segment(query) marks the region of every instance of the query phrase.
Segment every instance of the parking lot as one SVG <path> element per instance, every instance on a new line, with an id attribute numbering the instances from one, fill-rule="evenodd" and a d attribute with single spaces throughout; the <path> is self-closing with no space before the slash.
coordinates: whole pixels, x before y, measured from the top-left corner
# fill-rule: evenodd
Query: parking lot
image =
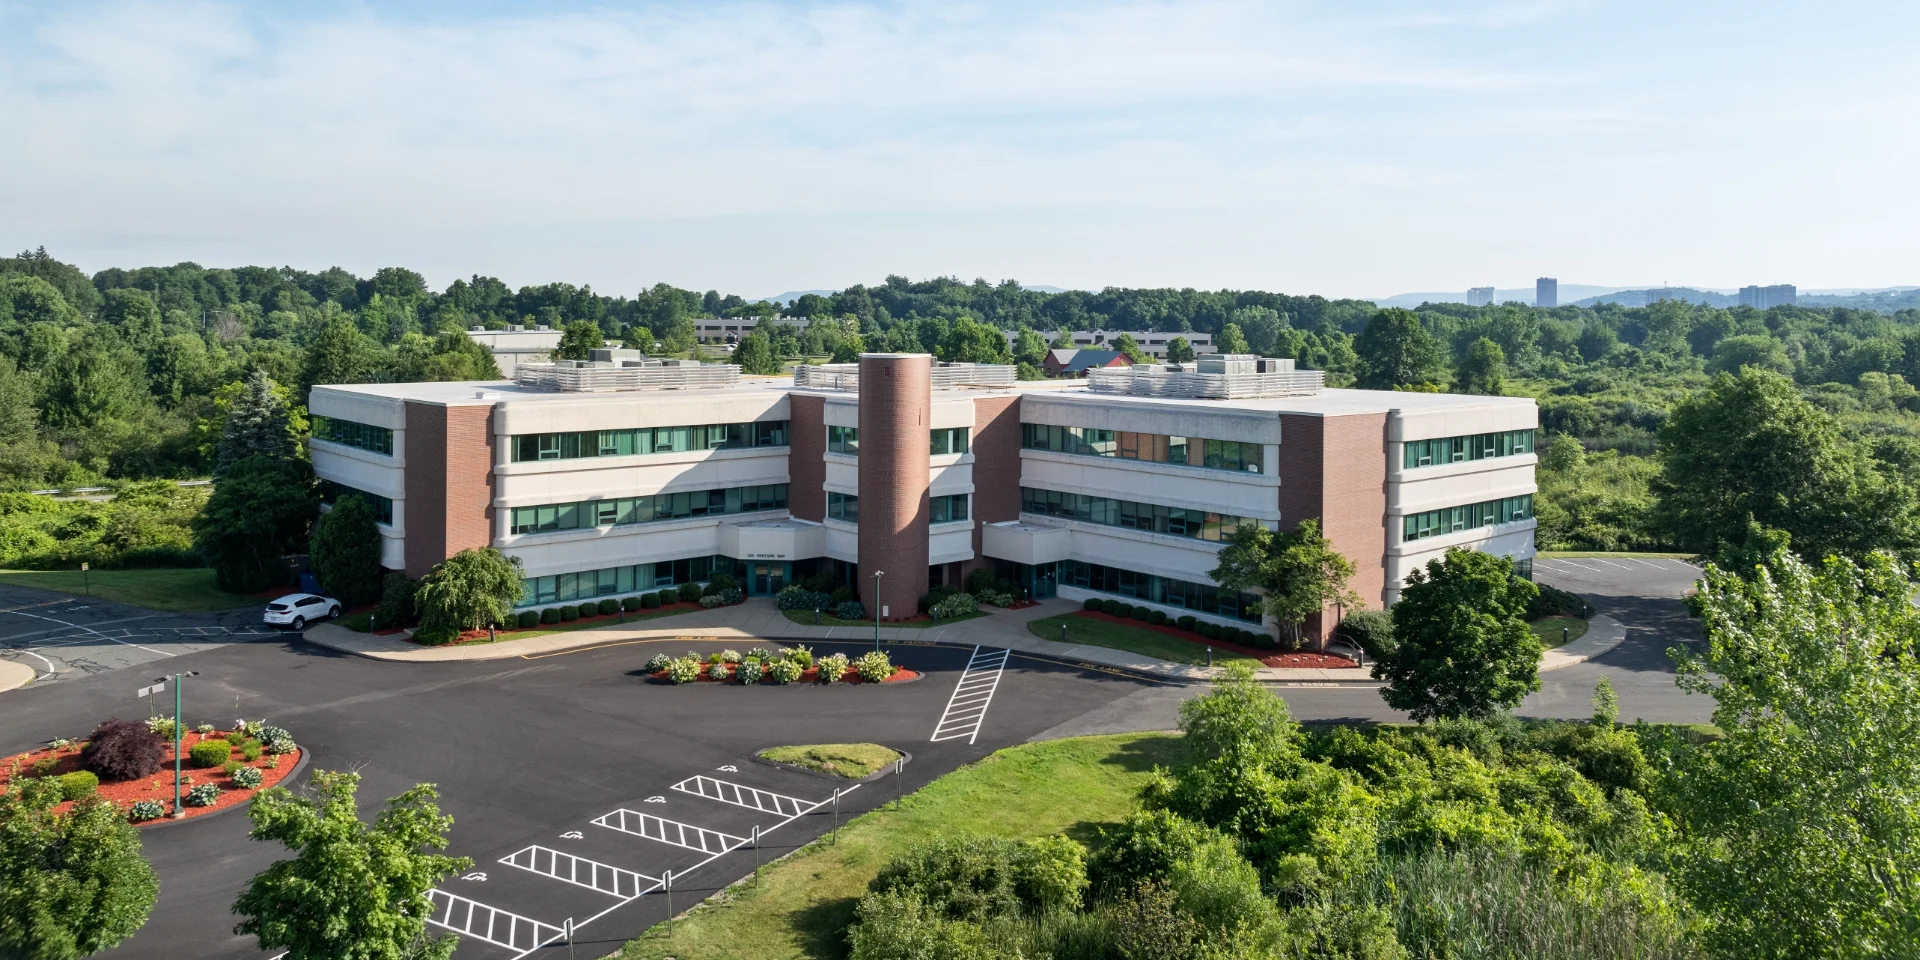
<path id="1" fill-rule="evenodd" d="M 0 658 L 24 664 L 36 671 L 35 685 L 71 681 L 107 671 L 153 662 L 266 636 L 270 631 L 261 625 L 258 606 L 217 614 L 164 613 L 97 600 L 13 586 L 0 586 Z"/>

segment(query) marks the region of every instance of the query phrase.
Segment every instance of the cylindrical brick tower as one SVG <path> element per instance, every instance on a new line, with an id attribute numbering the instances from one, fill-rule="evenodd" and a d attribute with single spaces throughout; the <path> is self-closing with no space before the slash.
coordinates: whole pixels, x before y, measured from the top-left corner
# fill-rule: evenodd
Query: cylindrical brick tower
<path id="1" fill-rule="evenodd" d="M 859 594 L 870 615 L 883 604 L 887 609 L 885 619 L 906 619 L 916 614 L 918 601 L 928 588 L 929 550 L 929 447 L 932 357 L 925 354 L 870 354 L 862 354 L 859 367 L 858 540 Z M 879 600 L 875 600 L 875 572 L 882 572 Z"/>

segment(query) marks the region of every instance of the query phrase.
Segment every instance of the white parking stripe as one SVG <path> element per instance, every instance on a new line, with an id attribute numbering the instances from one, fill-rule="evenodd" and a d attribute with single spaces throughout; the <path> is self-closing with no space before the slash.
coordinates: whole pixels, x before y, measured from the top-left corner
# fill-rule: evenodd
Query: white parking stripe
<path id="1" fill-rule="evenodd" d="M 747 842 L 747 838 L 738 837 L 622 808 L 590 821 L 596 825 L 674 846 L 714 855 L 723 854 Z"/>
<path id="2" fill-rule="evenodd" d="M 563 934 L 562 929 L 435 888 L 428 891 L 428 898 L 435 911 L 426 922 L 474 939 L 519 952 L 522 957 Z"/>
<path id="3" fill-rule="evenodd" d="M 635 899 L 659 883 L 659 879 L 538 845 L 533 845 L 502 858 L 499 862 L 567 883 L 626 900 Z"/>
<path id="4" fill-rule="evenodd" d="M 1010 655 L 1010 650 L 989 650 L 984 653 L 976 646 L 929 742 L 967 738 L 971 744 L 975 741 Z"/>
<path id="5" fill-rule="evenodd" d="M 818 805 L 776 793 L 700 775 L 674 784 L 671 789 L 699 796 L 735 806 L 775 814 L 782 817 L 795 816 Z"/>

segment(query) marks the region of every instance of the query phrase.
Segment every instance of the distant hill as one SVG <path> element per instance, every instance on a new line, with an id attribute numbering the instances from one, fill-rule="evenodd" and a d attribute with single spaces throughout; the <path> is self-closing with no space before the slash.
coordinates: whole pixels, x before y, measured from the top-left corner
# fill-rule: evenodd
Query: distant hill
<path id="1" fill-rule="evenodd" d="M 806 290 L 789 291 L 775 296 L 760 298 L 768 302 L 783 306 L 789 305 L 802 296 L 810 294 L 829 297 L 839 292 L 837 289 L 814 289 Z M 1067 288 L 1047 285 L 1029 284 L 1022 284 L 1023 289 L 1052 294 L 1067 292 Z"/>
<path id="2" fill-rule="evenodd" d="M 1727 292 L 1686 287 L 1660 287 L 1617 291 L 1576 301 L 1571 305 L 1583 307 L 1596 306 L 1603 303 L 1615 303 L 1629 307 L 1640 307 L 1662 298 L 1688 301 L 1695 304 L 1717 307 L 1729 307 L 1738 305 L 1739 300 L 1737 292 Z"/>
<path id="3" fill-rule="evenodd" d="M 1467 298 L 1466 290 L 1459 291 L 1406 293 L 1371 300 L 1378 306 L 1413 308 L 1423 303 L 1465 303 Z M 1570 304 L 1574 299 L 1600 296 L 1625 290 L 1630 288 L 1564 283 L 1558 286 L 1559 300 L 1562 305 Z M 1495 290 L 1496 302 L 1517 302 L 1533 304 L 1536 289 L 1529 287 Z"/>

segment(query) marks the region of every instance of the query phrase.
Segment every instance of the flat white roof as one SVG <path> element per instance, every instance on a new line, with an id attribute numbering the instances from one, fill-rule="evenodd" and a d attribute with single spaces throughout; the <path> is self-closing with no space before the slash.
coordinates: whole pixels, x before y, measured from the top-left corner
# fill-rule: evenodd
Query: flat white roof
<path id="1" fill-rule="evenodd" d="M 1454 394 L 1328 388 L 1312 395 L 1225 400 L 1140 396 L 1095 392 L 1082 388 L 1046 393 L 1048 399 L 1101 405 L 1137 405 L 1196 410 L 1270 412 L 1276 414 L 1332 416 L 1387 412 L 1396 409 L 1409 413 L 1452 411 L 1533 405 L 1535 400 L 1525 397 L 1500 397 Z"/>
<path id="2" fill-rule="evenodd" d="M 313 389 L 448 406 L 489 405 L 502 401 L 515 403 L 540 402 L 600 402 L 615 403 L 654 402 L 672 399 L 692 399 L 745 392 L 791 392 L 792 377 L 743 377 L 736 385 L 706 389 L 609 391 L 605 392 L 571 392 L 524 387 L 512 381 L 481 381 L 324 385 L 317 385 Z"/>

